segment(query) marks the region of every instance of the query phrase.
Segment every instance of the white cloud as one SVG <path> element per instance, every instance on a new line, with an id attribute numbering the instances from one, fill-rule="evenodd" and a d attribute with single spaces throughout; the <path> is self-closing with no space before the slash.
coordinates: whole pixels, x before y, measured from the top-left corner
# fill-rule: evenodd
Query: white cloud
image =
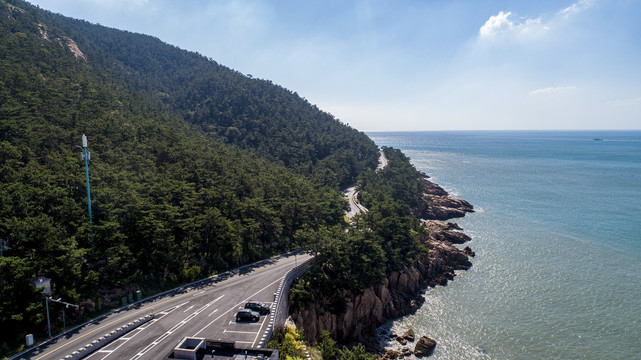
<path id="1" fill-rule="evenodd" d="M 576 86 L 572 85 L 573 86 L 562 86 L 552 87 L 542 88 L 530 91 L 529 94 L 531 96 L 537 96 L 542 95 L 553 94 L 572 91 L 576 89 Z"/>
<path id="2" fill-rule="evenodd" d="M 637 97 L 639 98 L 627 99 L 622 99 L 610 101 L 606 104 L 618 107 L 623 107 L 630 106 L 638 104 L 641 104 L 641 97 Z"/>
<path id="3" fill-rule="evenodd" d="M 545 32 L 562 20 L 566 20 L 572 15 L 585 10 L 591 7 L 595 0 L 579 0 L 570 6 L 559 11 L 551 17 L 544 21 L 541 16 L 536 18 L 518 17 L 511 12 L 500 11 L 497 15 L 491 16 L 479 30 L 479 38 L 486 39 L 496 38 L 499 34 L 520 34 L 525 35 Z"/>
<path id="4" fill-rule="evenodd" d="M 480 29 L 478 34 L 482 37 L 493 37 L 502 32 L 510 31 L 514 28 L 514 24 L 509 18 L 512 13 L 500 11 L 498 15 L 492 16 L 488 19 L 484 25 Z"/>
<path id="5" fill-rule="evenodd" d="M 511 12 L 505 12 L 501 11 L 499 14 L 490 17 L 483 26 L 479 29 L 479 36 L 484 39 L 491 39 L 496 38 L 502 35 L 513 34 L 522 34 L 524 35 L 547 31 L 550 27 L 543 23 L 540 17 L 536 19 L 517 17 Z"/>
<path id="6" fill-rule="evenodd" d="M 570 6 L 559 11 L 557 14 L 567 18 L 571 15 L 582 11 L 590 7 L 591 7 L 594 2 L 593 0 L 580 0 Z"/>

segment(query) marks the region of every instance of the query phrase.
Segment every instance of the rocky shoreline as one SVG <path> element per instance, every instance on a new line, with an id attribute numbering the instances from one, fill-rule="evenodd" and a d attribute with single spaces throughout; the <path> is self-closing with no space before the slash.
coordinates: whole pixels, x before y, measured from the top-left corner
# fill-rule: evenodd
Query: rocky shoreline
<path id="1" fill-rule="evenodd" d="M 320 336 L 321 330 L 328 330 L 334 339 L 344 343 L 353 342 L 363 343 L 372 351 L 378 352 L 383 359 L 400 358 L 413 354 L 417 356 L 428 356 L 436 345 L 431 338 L 422 337 L 413 351 L 407 349 L 403 352 L 387 351 L 375 335 L 376 329 L 388 320 L 414 313 L 423 303 L 426 288 L 446 284 L 455 277 L 455 270 L 468 270 L 471 266 L 470 258 L 476 254 L 468 247 L 460 249 L 453 244 L 462 244 L 470 240 L 469 236 L 461 232 L 461 228 L 455 223 L 442 221 L 458 217 L 474 211 L 472 205 L 466 201 L 452 197 L 442 188 L 428 180 L 429 176 L 422 174 L 424 188 L 423 195 L 417 207 L 412 210 L 412 214 L 422 219 L 429 233 L 424 242 L 429 250 L 427 255 L 418 258 L 412 265 L 391 273 L 384 279 L 382 284 L 366 289 L 361 295 L 347 292 L 341 294 L 348 300 L 346 313 L 334 314 L 328 311 L 319 303 L 313 304 L 308 308 L 299 310 L 291 314 L 296 325 L 305 329 L 304 334 L 307 341 L 316 341 Z"/>

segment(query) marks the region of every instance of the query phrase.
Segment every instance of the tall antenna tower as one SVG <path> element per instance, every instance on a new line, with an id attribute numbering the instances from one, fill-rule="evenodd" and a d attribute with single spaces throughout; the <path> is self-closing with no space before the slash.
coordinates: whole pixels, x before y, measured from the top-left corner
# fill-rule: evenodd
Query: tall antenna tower
<path id="1" fill-rule="evenodd" d="M 91 155 L 91 153 L 87 151 L 87 138 L 84 133 L 82 136 L 82 159 L 85 163 L 86 177 L 87 195 L 88 203 L 88 211 L 90 226 L 90 232 L 91 250 L 92 256 L 94 253 L 94 246 L 93 223 L 91 201 L 90 189 L 89 172 L 88 165 Z"/>

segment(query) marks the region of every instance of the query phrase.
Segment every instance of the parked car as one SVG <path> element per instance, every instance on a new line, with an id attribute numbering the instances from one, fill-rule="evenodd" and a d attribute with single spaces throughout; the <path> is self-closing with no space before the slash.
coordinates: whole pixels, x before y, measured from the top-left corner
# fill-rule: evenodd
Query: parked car
<path id="1" fill-rule="evenodd" d="M 259 320 L 260 316 L 261 315 L 257 312 L 249 309 L 242 309 L 237 312 L 236 319 L 237 322 L 245 322 L 243 321 L 252 322 L 256 322 Z"/>
<path id="2" fill-rule="evenodd" d="M 270 313 L 270 308 L 268 305 L 261 301 L 253 300 L 249 300 L 245 305 L 245 309 L 250 309 L 257 312 L 261 315 L 265 315 Z"/>

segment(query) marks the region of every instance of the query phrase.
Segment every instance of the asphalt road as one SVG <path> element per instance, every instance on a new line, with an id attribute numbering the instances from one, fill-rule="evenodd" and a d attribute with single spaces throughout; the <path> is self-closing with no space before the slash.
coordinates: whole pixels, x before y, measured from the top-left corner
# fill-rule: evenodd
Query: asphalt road
<path id="1" fill-rule="evenodd" d="M 347 198 L 350 206 L 350 210 L 346 212 L 346 216 L 350 219 L 357 214 L 364 213 L 368 211 L 367 209 L 358 203 L 356 199 L 358 195 L 358 193 L 355 186 L 351 186 L 353 187 L 348 188 L 343 192 L 345 197 Z"/>
<path id="2" fill-rule="evenodd" d="M 288 271 L 310 257 L 307 255 L 290 255 L 280 257 L 240 270 L 235 273 L 216 277 L 199 285 L 179 290 L 163 296 L 112 314 L 98 321 L 90 323 L 43 348 L 37 348 L 18 359 L 62 359 L 73 351 L 134 320 L 151 313 L 155 314 L 155 318 L 107 345 L 86 358 L 94 360 L 103 359 L 165 359 L 185 336 L 206 338 L 216 340 L 236 342 L 237 346 L 248 347 L 261 346 L 275 309 L 274 299 L 282 280 Z M 262 315 L 257 323 L 237 323 L 235 317 L 238 310 L 244 307 L 244 303 L 250 299 L 256 299 L 264 302 L 272 307 L 271 315 Z"/>
<path id="3" fill-rule="evenodd" d="M 356 191 L 356 185 L 348 188 L 343 191 L 344 196 L 347 198 L 350 206 L 350 210 L 346 212 L 346 216 L 350 219 L 357 214 L 365 213 L 369 210 L 361 205 L 356 200 L 358 196 L 358 191 Z M 388 160 L 384 154 L 384 153 L 381 149 L 379 159 L 379 163 L 376 170 L 377 172 L 385 168 L 388 164 Z"/>
<path id="4" fill-rule="evenodd" d="M 388 164 L 388 160 L 385 155 L 382 149 L 378 152 L 380 153 L 379 159 L 379 163 L 376 170 L 377 171 L 384 169 Z"/>

